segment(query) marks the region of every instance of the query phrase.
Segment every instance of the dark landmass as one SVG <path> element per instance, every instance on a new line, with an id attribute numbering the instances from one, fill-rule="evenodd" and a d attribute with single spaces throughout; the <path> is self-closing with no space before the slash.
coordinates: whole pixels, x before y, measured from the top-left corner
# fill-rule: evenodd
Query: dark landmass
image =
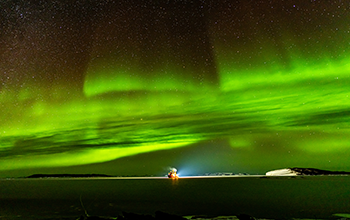
<path id="1" fill-rule="evenodd" d="M 300 168 L 294 167 L 296 168 L 288 168 L 291 170 L 297 173 L 297 175 L 349 175 L 350 173 L 350 172 L 340 171 L 331 171 L 318 169 L 312 168 Z"/>
<path id="2" fill-rule="evenodd" d="M 301 168 L 295 167 L 293 168 L 289 168 L 281 169 L 270 171 L 265 174 L 268 176 L 305 176 L 325 175 L 350 175 L 350 172 L 340 171 L 331 171 L 318 169 L 312 168 Z"/>
<path id="3" fill-rule="evenodd" d="M 92 177 L 90 178 L 97 177 L 155 177 L 152 175 L 118 175 L 114 176 L 105 174 L 34 174 L 32 175 L 20 178 L 87 178 Z"/>
<path id="4" fill-rule="evenodd" d="M 324 170 L 312 168 L 304 168 L 295 167 L 291 168 L 288 168 L 275 170 L 267 172 L 266 175 L 277 176 L 291 175 L 292 176 L 315 175 L 350 175 L 350 172 L 342 171 L 334 171 Z M 83 178 L 106 177 L 153 177 L 150 175 L 132 175 L 118 176 L 114 176 L 103 174 L 34 174 L 23 178 Z M 244 173 L 240 173 L 238 174 L 226 172 L 220 173 L 222 172 L 218 173 L 206 173 L 200 176 L 238 176 L 236 175 L 243 176 L 248 175 L 250 174 Z"/>
<path id="5" fill-rule="evenodd" d="M 26 177 L 24 178 L 68 178 L 81 178 L 98 177 L 114 177 L 109 175 L 103 174 L 34 174 Z"/>
<path id="6" fill-rule="evenodd" d="M 197 220 L 221 220 L 228 219 L 249 220 L 254 220 L 255 218 L 251 216 L 244 214 L 240 214 L 236 216 L 205 216 L 207 215 L 199 216 L 192 216 L 184 217 L 163 212 L 159 211 L 155 211 L 155 215 L 146 215 L 133 213 L 123 212 L 122 215 L 118 215 L 117 217 L 109 217 L 93 216 L 87 215 L 81 216 L 76 220 L 105 220 L 109 219 L 126 220 L 186 220 L 190 219 Z"/>

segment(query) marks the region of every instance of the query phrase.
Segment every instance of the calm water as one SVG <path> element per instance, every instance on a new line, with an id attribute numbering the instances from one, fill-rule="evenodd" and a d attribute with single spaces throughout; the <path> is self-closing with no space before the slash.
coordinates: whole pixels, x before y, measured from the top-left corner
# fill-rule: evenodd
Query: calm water
<path id="1" fill-rule="evenodd" d="M 209 215 L 228 215 L 247 214 L 260 218 L 280 218 L 284 217 L 305 218 L 331 218 L 334 213 L 350 213 L 350 176 L 320 176 L 298 177 L 252 177 L 195 178 L 181 178 L 176 181 L 163 178 L 128 179 L 124 178 L 80 178 L 74 179 L 70 178 L 58 179 L 0 179 L 0 216 L 5 219 L 16 218 L 23 218 L 27 219 L 34 218 L 77 217 L 85 213 L 80 202 L 80 196 L 87 211 L 90 215 L 108 216 L 116 216 L 123 211 L 147 214 L 153 214 L 157 210 L 180 215 L 192 215 L 196 214 Z"/>

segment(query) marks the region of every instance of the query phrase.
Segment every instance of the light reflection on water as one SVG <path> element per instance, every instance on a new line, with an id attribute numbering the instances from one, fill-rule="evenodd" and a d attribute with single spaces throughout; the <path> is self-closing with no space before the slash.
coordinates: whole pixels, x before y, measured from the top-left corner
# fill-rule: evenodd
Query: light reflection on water
<path id="1" fill-rule="evenodd" d="M 350 208 L 348 201 L 350 194 L 350 176 L 315 176 L 293 177 L 274 177 L 248 176 L 244 177 L 189 178 L 174 180 L 163 178 L 154 179 L 150 178 L 137 179 L 113 178 L 71 179 L 67 178 L 61 179 L 22 179 L 0 180 L 0 191 L 1 215 L 12 217 L 17 215 L 28 216 L 80 216 L 83 212 L 80 202 L 80 196 L 86 209 L 90 215 L 109 216 L 116 216 L 123 211 L 137 213 L 154 214 L 157 210 L 178 215 L 230 215 L 247 214 L 259 218 L 331 218 L 334 213 L 347 213 Z"/>

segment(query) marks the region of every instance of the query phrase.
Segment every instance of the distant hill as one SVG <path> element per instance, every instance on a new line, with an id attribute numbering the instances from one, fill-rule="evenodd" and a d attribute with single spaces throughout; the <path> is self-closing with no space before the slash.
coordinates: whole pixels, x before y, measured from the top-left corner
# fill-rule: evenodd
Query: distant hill
<path id="1" fill-rule="evenodd" d="M 240 175 L 238 176 L 246 175 L 250 175 L 246 173 L 240 173 L 236 174 L 231 172 L 217 172 L 215 173 L 208 173 L 198 175 L 200 176 L 235 176 Z"/>
<path id="2" fill-rule="evenodd" d="M 318 169 L 312 168 L 300 168 L 294 167 L 296 168 L 289 168 L 281 169 L 270 171 L 265 174 L 268 176 L 290 176 L 309 175 L 349 175 L 350 173 L 350 172 L 340 171 L 331 171 Z"/>
<path id="3" fill-rule="evenodd" d="M 79 178 L 96 177 L 114 177 L 109 175 L 103 174 L 34 174 L 26 177 L 24 178 L 64 178 L 68 177 L 73 178 Z"/>

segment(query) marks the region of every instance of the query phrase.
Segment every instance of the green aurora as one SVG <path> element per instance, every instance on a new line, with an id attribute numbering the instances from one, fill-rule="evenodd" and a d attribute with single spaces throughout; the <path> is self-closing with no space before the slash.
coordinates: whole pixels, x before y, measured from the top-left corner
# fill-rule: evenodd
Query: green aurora
<path id="1" fill-rule="evenodd" d="M 8 176 L 36 172 L 41 169 L 63 170 L 70 173 L 69 166 L 76 172 L 75 166 L 81 168 L 80 172 L 99 172 L 111 174 L 146 174 L 159 175 L 158 170 L 165 166 L 196 167 L 196 172 L 230 171 L 235 172 L 263 173 L 270 169 L 297 166 L 349 170 L 350 142 L 349 122 L 350 118 L 350 52 L 349 6 L 340 2 L 333 2 L 328 5 L 321 2 L 286 1 L 282 4 L 269 2 L 265 4 L 237 2 L 229 7 L 225 0 L 219 3 L 194 4 L 180 3 L 143 3 L 148 7 L 134 6 L 128 11 L 126 5 L 119 9 L 120 13 L 114 13 L 115 5 L 106 2 L 95 15 L 96 21 L 86 20 L 85 16 L 93 16 L 84 10 L 79 16 L 67 10 L 75 3 L 59 9 L 51 9 L 42 15 L 50 24 L 34 33 L 30 29 L 38 19 L 35 14 L 39 10 L 24 4 L 17 7 L 17 11 L 35 10 L 27 19 L 8 20 L 3 25 L 10 35 L 0 37 L 6 44 L 1 63 L 2 83 L 0 89 L 1 122 L 0 127 L 0 176 Z M 61 44 L 45 38 L 42 44 L 35 46 L 34 53 L 45 52 L 31 59 L 30 39 L 49 33 L 61 40 Z M 91 30 L 75 29 L 76 23 L 84 18 Z M 66 14 L 60 21 L 49 17 L 49 13 Z M 15 3 L 5 5 L 14 17 L 16 10 Z M 64 52 L 56 48 L 75 46 L 77 51 Z M 54 67 L 51 61 L 43 55 L 50 55 L 57 61 Z M 18 33 L 22 35 L 22 39 L 9 40 Z M 83 30 L 87 32 L 82 41 L 78 36 Z M 11 23 L 18 26 L 17 31 L 10 30 Z M 94 164 L 98 167 L 104 163 L 108 166 L 94 170 Z M 145 173 L 139 170 L 145 166 L 151 166 Z M 65 34 L 61 33 L 60 26 L 67 29 Z M 143 159 L 135 162 L 132 157 Z M 48 52 L 42 50 L 44 43 Z"/>

